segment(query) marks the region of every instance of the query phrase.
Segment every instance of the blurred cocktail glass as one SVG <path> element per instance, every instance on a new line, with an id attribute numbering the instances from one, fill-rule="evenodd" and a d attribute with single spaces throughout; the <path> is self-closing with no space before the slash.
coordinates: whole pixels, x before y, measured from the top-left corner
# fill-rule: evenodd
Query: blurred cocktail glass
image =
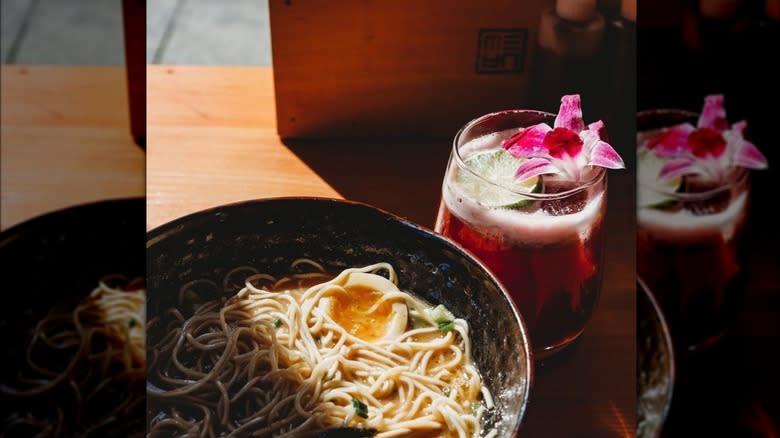
<path id="1" fill-rule="evenodd" d="M 750 170 L 767 167 L 766 160 L 756 147 L 745 138 L 746 122 L 727 123 L 723 95 L 706 96 L 702 113 L 696 113 L 673 109 L 656 109 L 638 112 L 637 124 L 638 189 L 637 196 L 638 231 L 637 254 L 637 272 L 653 292 L 669 321 L 676 346 L 680 349 L 696 350 L 716 342 L 725 332 L 734 318 L 743 296 L 744 280 L 743 238 L 749 208 L 750 190 Z"/>
<path id="2" fill-rule="evenodd" d="M 581 335 L 597 303 L 602 283 L 605 230 L 603 226 L 607 202 L 607 168 L 623 168 L 623 161 L 607 142 L 603 122 L 583 124 L 579 95 L 563 96 L 559 115 L 531 110 L 507 110 L 485 115 L 469 122 L 455 136 L 442 187 L 442 195 L 435 226 L 436 231 L 456 241 L 484 262 L 499 278 L 515 301 L 527 324 L 536 359 L 541 359 L 565 348 Z"/>

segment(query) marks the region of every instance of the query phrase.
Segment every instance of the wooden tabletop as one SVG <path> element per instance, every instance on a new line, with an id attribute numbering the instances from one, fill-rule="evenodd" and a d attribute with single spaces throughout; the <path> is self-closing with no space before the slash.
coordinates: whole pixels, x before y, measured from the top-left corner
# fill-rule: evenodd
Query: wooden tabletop
<path id="1" fill-rule="evenodd" d="M 277 135 L 272 69 L 259 67 L 241 68 L 225 67 L 148 66 L 147 173 L 147 227 L 151 229 L 176 218 L 212 206 L 249 199 L 283 196 L 319 196 L 344 198 L 369 203 L 431 228 L 435 219 L 444 171 L 450 148 L 450 140 L 419 142 L 282 141 Z M 538 370 L 521 436 L 525 437 L 627 437 L 635 434 L 635 240 L 634 217 L 634 176 L 629 170 L 609 172 L 608 241 L 603 292 L 599 304 L 580 342 L 556 361 Z"/>
<path id="2" fill-rule="evenodd" d="M 301 159 L 284 146 L 276 134 L 272 71 L 267 68 L 162 67 L 150 66 L 147 73 L 147 225 L 149 229 L 191 212 L 235 201 L 267 197 L 300 195 L 338 197 L 338 193 Z"/>
<path id="3" fill-rule="evenodd" d="M 433 222 L 450 141 L 410 143 L 283 142 L 276 136 L 272 72 L 264 68 L 149 67 L 148 199 L 147 225 L 149 229 L 185 214 L 219 204 L 260 197 L 302 195 L 342 197 L 371 203 L 431 228 Z M 124 69 L 120 68 L 21 66 L 2 66 L 1 117 L 0 230 L 43 213 L 93 200 L 144 195 L 144 155 L 129 136 Z M 632 436 L 635 422 L 635 367 L 634 263 L 633 174 L 629 171 L 611 171 L 605 284 L 600 303 L 580 343 L 556 363 L 538 370 L 522 435 L 526 437 L 547 436 Z M 744 390 L 769 394 L 777 379 L 776 364 L 771 348 L 777 340 L 777 233 L 760 233 L 750 265 L 748 311 L 741 320 L 739 348 L 729 350 L 731 359 L 755 356 L 754 360 L 738 362 L 739 368 L 728 372 L 744 375 Z M 763 424 L 761 404 L 741 403 L 751 422 Z M 770 215 L 764 215 L 767 224 L 758 231 L 774 229 Z M 713 409 L 702 413 L 712 418 Z M 776 394 L 764 397 L 776 401 Z"/>
<path id="4" fill-rule="evenodd" d="M 60 67 L 5 65 L 2 69 L 1 117 L 0 180 L 0 229 L 4 229 L 44 213 L 89 202 L 115 198 L 144 196 L 144 152 L 135 145 L 130 135 L 125 75 L 123 67 Z"/>

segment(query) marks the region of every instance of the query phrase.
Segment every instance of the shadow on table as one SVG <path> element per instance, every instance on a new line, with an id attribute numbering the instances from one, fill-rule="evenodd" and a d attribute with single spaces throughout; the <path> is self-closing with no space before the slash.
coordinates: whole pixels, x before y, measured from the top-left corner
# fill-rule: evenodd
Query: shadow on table
<path id="1" fill-rule="evenodd" d="M 346 199 L 367 203 L 405 218 L 432 229 L 441 195 L 441 185 L 450 151 L 450 140 L 418 141 L 390 140 L 386 141 L 326 140 L 300 140 L 284 139 L 284 144 L 309 167 Z"/>

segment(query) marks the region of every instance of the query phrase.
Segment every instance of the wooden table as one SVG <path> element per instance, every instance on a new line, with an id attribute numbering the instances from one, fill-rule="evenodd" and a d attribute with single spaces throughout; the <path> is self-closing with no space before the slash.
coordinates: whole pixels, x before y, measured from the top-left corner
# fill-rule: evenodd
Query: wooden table
<path id="1" fill-rule="evenodd" d="M 148 229 L 188 213 L 222 203 L 268 196 L 309 195 L 342 197 L 368 202 L 430 227 L 433 221 L 450 142 L 365 144 L 333 142 L 285 144 L 276 136 L 272 76 L 269 68 L 245 68 L 149 67 Z M 1 119 L 0 230 L 46 212 L 94 200 L 144 195 L 144 153 L 134 145 L 129 134 L 124 70 L 120 68 L 2 66 Z M 610 172 L 610 203 L 605 285 L 601 300 L 581 343 L 557 365 L 538 371 L 522 435 L 526 437 L 549 436 L 586 437 L 632 436 L 635 416 L 635 372 L 633 175 L 630 171 Z M 735 413 L 760 436 L 777 435 L 777 423 L 766 419 L 777 406 L 778 362 L 774 352 L 780 330 L 777 258 L 778 235 L 773 215 L 759 214 L 753 240 L 757 248 L 749 261 L 749 291 L 736 335 L 738 341 L 729 349 L 728 374 L 742 376 L 728 397 L 713 397 L 707 402 L 720 405 L 720 410 L 702 409 L 696 421 Z M 755 188 L 764 189 L 759 199 L 771 197 L 775 172 L 760 174 Z"/>
<path id="2" fill-rule="evenodd" d="M 271 68 L 245 68 L 150 66 L 148 70 L 147 205 L 147 225 L 150 229 L 188 213 L 226 203 L 257 198 L 283 196 L 315 196 L 340 197 L 369 203 L 431 228 L 439 201 L 441 183 L 450 148 L 449 139 L 415 143 L 387 142 L 284 142 L 277 137 L 272 72 Z M 580 342 L 561 359 L 537 371 L 522 437 L 625 437 L 635 435 L 635 265 L 634 176 L 630 171 L 610 172 L 607 255 L 604 287 L 600 302 Z"/>
<path id="3" fill-rule="evenodd" d="M 80 204 L 106 199 L 144 196 L 144 153 L 131 139 L 128 117 L 127 92 L 124 67 L 59 67 L 2 65 L 1 119 L 0 180 L 0 230 L 44 213 Z"/>

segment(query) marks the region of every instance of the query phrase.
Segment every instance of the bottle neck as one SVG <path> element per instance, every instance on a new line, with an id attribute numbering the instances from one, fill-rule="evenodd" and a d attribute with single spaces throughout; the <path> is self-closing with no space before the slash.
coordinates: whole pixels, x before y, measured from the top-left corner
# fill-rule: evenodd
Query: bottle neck
<path id="1" fill-rule="evenodd" d="M 637 0 L 622 0 L 621 5 L 621 16 L 624 21 L 628 21 L 632 23 L 636 23 L 636 16 Z"/>
<path id="2" fill-rule="evenodd" d="M 699 12 L 702 18 L 720 21 L 726 21 L 732 19 L 736 16 L 739 5 L 739 0 L 706 0 L 699 2 Z"/>
<path id="3" fill-rule="evenodd" d="M 557 16 L 564 20 L 574 22 L 587 22 L 593 20 L 597 14 L 596 0 L 556 0 L 554 10 Z"/>
<path id="4" fill-rule="evenodd" d="M 766 19 L 776 23 L 780 22 L 780 0 L 766 0 L 765 5 L 764 12 Z"/>
<path id="5" fill-rule="evenodd" d="M 554 9 L 548 9 L 542 16 L 539 31 L 538 40 L 541 47 L 563 56 L 572 57 L 584 57 L 591 56 L 598 51 L 602 43 L 606 22 L 603 16 L 597 12 L 587 21 L 572 21 L 557 15 Z"/>

